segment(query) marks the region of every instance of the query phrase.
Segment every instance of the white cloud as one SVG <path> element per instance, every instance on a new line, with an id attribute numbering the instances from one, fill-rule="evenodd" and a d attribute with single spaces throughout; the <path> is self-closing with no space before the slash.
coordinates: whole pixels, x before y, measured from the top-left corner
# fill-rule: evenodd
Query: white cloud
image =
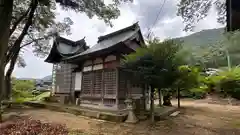
<path id="1" fill-rule="evenodd" d="M 29 51 L 25 52 L 23 56 L 24 56 L 25 62 L 26 60 L 27 66 L 25 68 L 21 68 L 15 67 L 15 69 L 13 73 L 13 76 L 17 77 L 36 78 L 41 78 L 51 74 L 52 69 L 52 65 L 44 62 L 44 59 L 39 58 L 35 56 Z"/>
<path id="2" fill-rule="evenodd" d="M 158 9 L 151 9 L 155 7 L 158 8 L 160 7 L 156 5 L 156 1 L 159 6 L 159 1 L 155 0 L 152 0 L 148 2 L 144 0 L 134 0 L 136 1 L 132 4 L 121 5 L 120 10 L 121 8 L 121 16 L 117 20 L 113 20 L 114 27 L 105 26 L 107 25 L 103 21 L 99 20 L 95 17 L 93 19 L 89 19 L 85 14 L 76 13 L 72 11 L 64 12 L 58 6 L 56 11 L 58 15 L 56 19 L 61 20 L 65 17 L 69 17 L 73 20 L 74 24 L 72 27 L 72 35 L 66 36 L 65 34 L 64 37 L 73 40 L 78 40 L 86 36 L 86 41 L 88 45 L 93 46 L 97 41 L 97 37 L 114 31 L 125 27 L 130 25 L 135 22 L 139 20 L 139 22 L 143 32 L 147 31 L 147 26 L 149 26 L 151 22 L 156 16 Z M 190 34 L 182 31 L 185 25 L 182 22 L 181 17 L 177 17 L 175 14 L 176 8 L 176 0 L 166 3 L 167 7 L 164 7 L 164 11 L 162 14 L 162 16 L 153 29 L 154 34 L 162 39 L 183 36 Z M 30 52 L 26 52 L 24 56 L 28 67 L 22 68 L 17 68 L 14 72 L 14 76 L 19 77 L 27 77 L 40 78 L 51 74 L 52 65 L 44 62 L 44 59 L 37 58 Z M 207 18 L 201 21 L 196 27 L 195 31 L 199 31 L 203 29 L 217 28 L 223 26 L 216 22 L 216 15 L 215 11 L 212 11 Z M 149 8 L 142 9 L 141 7 L 146 5 L 147 3 Z M 150 15 L 151 12 L 155 13 L 152 15 Z M 169 8 L 172 7 L 172 12 Z M 170 11 L 168 16 L 167 11 Z M 155 10 L 153 11 L 149 10 Z"/>

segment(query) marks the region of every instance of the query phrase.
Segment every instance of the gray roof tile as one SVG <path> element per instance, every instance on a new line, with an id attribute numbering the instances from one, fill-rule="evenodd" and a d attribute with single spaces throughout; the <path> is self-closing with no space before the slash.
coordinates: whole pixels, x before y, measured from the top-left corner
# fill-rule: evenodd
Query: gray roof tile
<path id="1" fill-rule="evenodd" d="M 65 60 L 75 58 L 77 57 L 86 55 L 99 51 L 109 48 L 117 44 L 118 43 L 125 41 L 132 38 L 133 37 L 140 31 L 140 29 L 138 26 L 137 28 L 128 30 L 129 31 L 125 31 L 118 34 L 119 33 L 114 32 L 115 34 L 110 37 L 104 37 L 104 39 L 99 41 L 99 42 L 90 48 L 83 52 L 79 54 L 69 57 L 65 58 L 67 59 Z M 108 35 L 110 35 L 109 33 Z"/>

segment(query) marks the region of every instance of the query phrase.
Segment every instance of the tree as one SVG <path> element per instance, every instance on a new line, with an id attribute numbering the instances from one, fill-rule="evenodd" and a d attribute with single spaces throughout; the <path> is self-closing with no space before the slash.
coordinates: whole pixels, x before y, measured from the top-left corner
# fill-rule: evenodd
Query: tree
<path id="1" fill-rule="evenodd" d="M 0 0 L 0 18 L 3 18 L 1 19 L 0 20 L 0 101 L 2 100 L 4 92 L 4 71 L 5 65 L 4 67 L 5 52 L 7 48 L 8 44 L 8 39 L 10 23 L 11 19 L 13 4 L 13 0 Z"/>
<path id="2" fill-rule="evenodd" d="M 68 26 L 72 24 L 71 19 L 65 19 L 63 23 L 58 23 L 54 21 L 55 17 L 53 10 L 56 2 L 60 4 L 63 9 L 67 10 L 72 9 L 77 12 L 82 12 L 86 13 L 89 18 L 91 18 L 95 15 L 106 23 L 112 26 L 111 21 L 112 19 L 116 19 L 120 14 L 118 7 L 122 0 L 114 0 L 112 4 L 106 5 L 103 1 L 99 0 L 91 0 L 87 1 L 83 0 L 79 1 L 63 0 L 55 0 L 57 1 L 49 0 L 14 0 L 13 11 L 12 13 L 13 17 L 11 23 L 11 28 L 9 34 L 10 42 L 8 43 L 8 47 L 4 54 L 6 54 L 6 58 L 4 58 L 3 68 L 5 68 L 6 64 L 10 62 L 10 65 L 5 77 L 6 83 L 8 87 L 7 88 L 8 95 L 10 95 L 10 81 L 11 77 L 10 77 L 17 59 L 22 60 L 24 59 L 18 58 L 20 52 L 22 48 L 28 45 L 33 45 L 35 54 L 46 54 L 46 52 L 50 47 L 48 43 L 44 42 L 54 36 L 56 32 L 51 31 L 49 28 L 53 26 L 60 28 L 57 32 L 70 32 L 70 27 Z M 127 0 L 128 1 L 132 0 Z"/>
<path id="3" fill-rule="evenodd" d="M 179 76 L 178 77 L 171 87 L 175 92 L 177 91 L 178 96 L 182 96 L 182 93 L 187 93 L 187 94 L 191 93 L 191 89 L 199 87 L 201 82 L 202 76 L 200 74 L 200 68 L 195 66 L 194 66 L 183 65 L 178 67 L 178 72 Z M 180 107 L 180 97 L 178 97 L 178 107 Z"/>
<path id="4" fill-rule="evenodd" d="M 217 21 L 222 24 L 225 24 L 226 20 L 226 0 L 181 0 L 179 4 L 178 5 L 178 10 L 177 15 L 182 17 L 183 18 L 183 22 L 186 24 L 184 30 L 185 31 L 192 31 L 194 27 L 198 22 L 206 17 L 209 13 L 211 8 L 215 8 L 217 11 L 218 16 Z"/>
<path id="5" fill-rule="evenodd" d="M 146 47 L 137 49 L 135 53 L 130 54 L 126 56 L 124 62 L 123 67 L 124 67 L 126 71 L 133 73 L 134 77 L 138 82 L 148 84 L 151 88 L 150 92 L 151 98 L 151 111 L 152 121 L 154 121 L 154 88 L 166 88 L 170 86 L 174 81 L 176 76 L 178 75 L 177 72 L 177 68 L 179 64 L 178 58 L 176 58 L 178 52 L 181 46 L 181 45 L 176 42 L 173 40 L 167 40 L 163 42 L 161 42 L 156 37 L 155 39 L 148 41 L 149 45 Z M 169 95 L 164 96 L 169 98 Z"/>
<path id="6" fill-rule="evenodd" d="M 13 18 L 11 22 L 11 27 L 9 37 L 9 45 L 6 54 L 5 64 L 10 63 L 5 76 L 6 92 L 6 96 L 10 99 L 11 87 L 11 75 L 14 69 L 15 65 L 18 59 L 18 64 L 25 67 L 25 63 L 23 58 L 19 56 L 21 50 L 23 53 L 23 48 L 27 46 L 31 45 L 34 50 L 35 54 L 39 54 L 44 55 L 50 47 L 49 41 L 52 37 L 56 35 L 56 31 L 63 33 L 70 34 L 70 26 L 72 22 L 69 18 L 65 18 L 63 22 L 57 22 L 53 19 L 55 19 L 55 15 L 53 11 L 54 7 L 55 7 L 55 3 L 41 3 L 43 2 L 38 3 L 38 1 L 34 0 L 15 0 L 14 3 L 13 14 Z M 56 27 L 56 30 L 51 29 L 52 27 Z"/>

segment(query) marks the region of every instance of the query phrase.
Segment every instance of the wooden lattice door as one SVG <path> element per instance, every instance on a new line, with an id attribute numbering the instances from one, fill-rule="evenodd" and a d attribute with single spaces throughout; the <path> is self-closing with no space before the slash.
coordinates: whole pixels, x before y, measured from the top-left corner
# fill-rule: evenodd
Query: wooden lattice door
<path id="1" fill-rule="evenodd" d="M 112 96 L 116 95 L 116 70 L 114 69 L 108 69 L 104 71 L 104 88 L 105 92 L 104 95 L 107 96 Z"/>
<path id="2" fill-rule="evenodd" d="M 93 83 L 92 76 L 93 75 L 92 72 L 84 72 L 82 76 L 82 95 L 89 95 L 90 97 L 92 88 Z"/>
<path id="3" fill-rule="evenodd" d="M 103 74 L 102 70 L 99 70 L 94 72 L 94 77 L 93 82 L 94 80 L 93 85 L 94 83 L 93 88 L 93 95 L 96 97 L 101 97 L 103 88 L 102 87 L 102 82 L 103 84 L 102 77 L 102 72 Z"/>

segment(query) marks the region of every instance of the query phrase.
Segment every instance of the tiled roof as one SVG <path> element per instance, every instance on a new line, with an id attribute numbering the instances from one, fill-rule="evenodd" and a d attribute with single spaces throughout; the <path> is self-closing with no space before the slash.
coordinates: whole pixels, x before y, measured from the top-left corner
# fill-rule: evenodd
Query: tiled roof
<path id="1" fill-rule="evenodd" d="M 82 52 L 87 49 L 88 49 L 88 46 L 86 46 L 86 43 L 84 38 L 80 40 L 75 42 L 64 38 L 62 37 L 56 37 L 55 41 L 54 42 L 51 50 L 48 56 L 45 60 L 45 62 L 54 63 L 60 62 L 63 58 L 71 56 Z"/>
<path id="2" fill-rule="evenodd" d="M 104 36 L 100 36 L 98 39 L 98 43 L 85 51 L 79 54 L 69 57 L 66 58 L 66 60 L 86 55 L 100 51 L 104 50 L 105 49 L 109 48 L 117 44 L 118 43 L 125 41 L 132 38 L 133 37 L 140 32 L 140 28 L 137 23 L 134 24 L 128 27 L 112 33 L 108 34 Z"/>

